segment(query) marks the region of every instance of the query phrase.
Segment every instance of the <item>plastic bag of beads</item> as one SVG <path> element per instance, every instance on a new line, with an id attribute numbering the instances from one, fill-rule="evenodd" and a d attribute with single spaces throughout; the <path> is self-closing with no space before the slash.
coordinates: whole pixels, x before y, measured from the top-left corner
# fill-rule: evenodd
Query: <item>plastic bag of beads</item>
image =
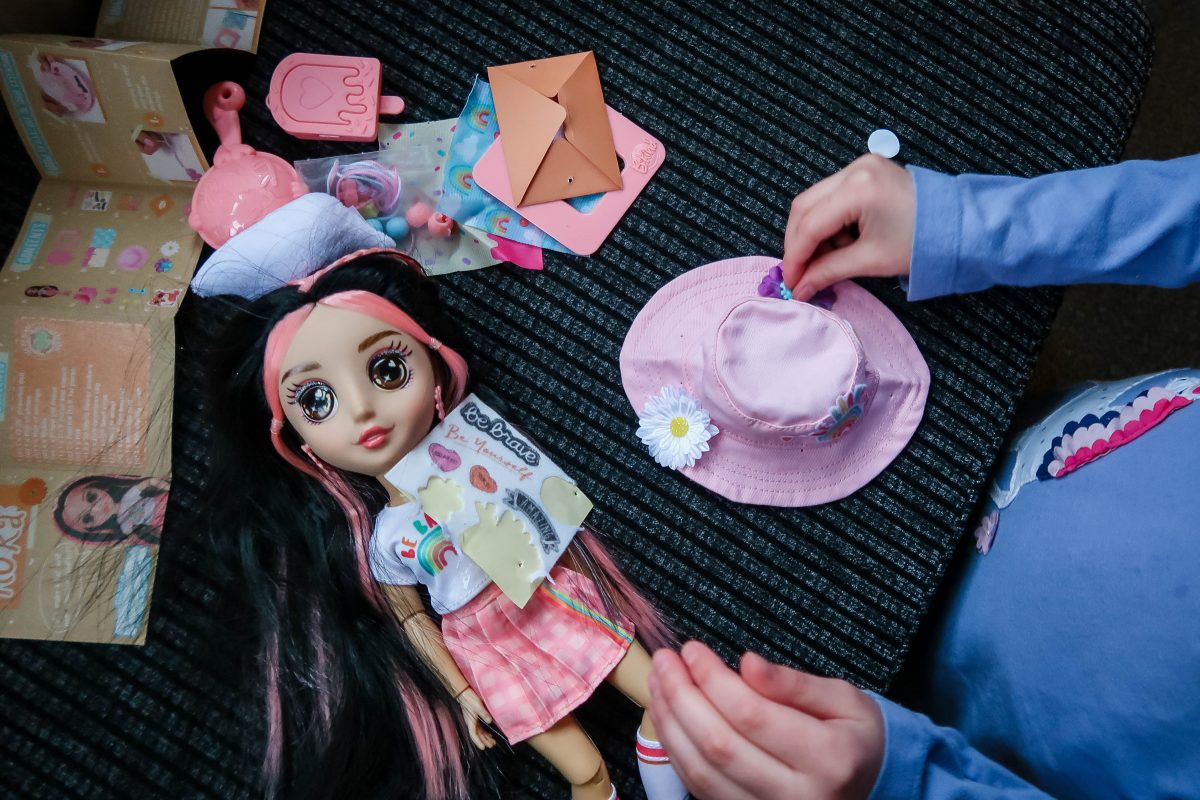
<path id="1" fill-rule="evenodd" d="M 420 182 L 411 179 L 418 173 L 428 173 L 434 169 L 434 161 L 424 147 L 407 148 L 297 161 L 294 166 L 311 191 L 323 192 L 338 198 L 345 206 L 357 209 L 372 227 L 384 232 L 395 241 L 398 249 L 410 253 L 423 238 L 449 236 L 454 230 L 454 221 L 434 211 L 432 199 L 414 187 Z"/>

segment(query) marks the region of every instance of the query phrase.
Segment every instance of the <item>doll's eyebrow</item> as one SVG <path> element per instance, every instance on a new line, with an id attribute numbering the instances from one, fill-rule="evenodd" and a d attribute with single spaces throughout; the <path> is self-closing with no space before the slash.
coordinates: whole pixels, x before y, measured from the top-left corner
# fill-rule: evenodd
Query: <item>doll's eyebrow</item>
<path id="1" fill-rule="evenodd" d="M 310 362 L 294 366 L 287 370 L 280 378 L 280 384 L 284 383 L 288 378 L 294 374 L 318 369 L 322 368 L 320 364 L 316 362 Z"/>
<path id="2" fill-rule="evenodd" d="M 399 336 L 400 332 L 388 329 L 380 332 L 366 338 L 358 347 L 358 352 L 361 353 L 380 340 L 389 336 Z"/>

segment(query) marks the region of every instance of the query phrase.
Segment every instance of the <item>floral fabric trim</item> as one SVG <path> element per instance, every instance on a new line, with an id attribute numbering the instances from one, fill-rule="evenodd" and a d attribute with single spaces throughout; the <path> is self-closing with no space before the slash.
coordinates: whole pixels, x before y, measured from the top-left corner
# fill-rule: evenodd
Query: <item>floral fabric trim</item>
<path id="1" fill-rule="evenodd" d="M 1021 480 L 1002 496 L 993 492 L 986 504 L 980 520 L 973 533 L 975 548 L 982 556 L 988 554 L 993 547 L 1000 523 L 1000 512 L 1014 499 L 1021 485 L 1033 480 L 1044 481 L 1062 478 L 1141 436 L 1164 421 L 1168 416 L 1200 399 L 1200 387 L 1196 379 L 1184 377 L 1170 381 L 1168 386 L 1153 386 L 1143 391 L 1126 404 L 1098 414 L 1090 413 L 1066 423 L 1044 452 L 1039 466 L 1033 476 Z"/>
<path id="2" fill-rule="evenodd" d="M 761 280 L 757 290 L 759 296 L 789 300 L 793 299 L 792 293 L 783 283 L 782 265 L 774 265 Z M 808 302 L 827 311 L 831 310 L 837 299 L 836 293 L 830 286 L 816 293 Z"/>
<path id="3" fill-rule="evenodd" d="M 1068 423 L 1045 454 L 1042 465 L 1037 472 L 1037 478 L 1042 481 L 1062 477 L 1132 441 L 1158 425 L 1169 415 L 1193 402 L 1192 398 L 1155 386 L 1137 396 L 1134 400 L 1121 408 L 1112 410 L 1099 417 L 1093 414 L 1086 415 L 1082 419 Z M 1191 391 L 1194 396 L 1200 391 L 1199 387 Z"/>

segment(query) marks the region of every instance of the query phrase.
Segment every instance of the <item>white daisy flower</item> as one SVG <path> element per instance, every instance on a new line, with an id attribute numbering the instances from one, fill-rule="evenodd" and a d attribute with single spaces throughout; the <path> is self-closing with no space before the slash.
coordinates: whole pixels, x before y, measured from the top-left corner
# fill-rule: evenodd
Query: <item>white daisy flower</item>
<path id="1" fill-rule="evenodd" d="M 710 417 L 688 393 L 678 386 L 666 386 L 659 394 L 649 398 L 639 418 L 640 425 L 636 432 L 638 437 L 647 447 L 657 463 L 663 466 L 676 469 L 693 466 L 703 453 L 709 450 L 708 440 L 719 431 L 710 421 Z"/>
<path id="2" fill-rule="evenodd" d="M 163 243 L 160 247 L 160 253 L 165 257 L 170 258 L 176 255 L 180 252 L 181 248 L 180 244 L 176 240 L 171 240 Z"/>

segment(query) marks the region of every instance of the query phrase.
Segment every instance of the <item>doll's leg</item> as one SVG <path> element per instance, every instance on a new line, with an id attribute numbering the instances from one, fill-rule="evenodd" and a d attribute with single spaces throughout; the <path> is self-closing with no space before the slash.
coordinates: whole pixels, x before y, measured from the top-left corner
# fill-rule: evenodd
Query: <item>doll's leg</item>
<path id="1" fill-rule="evenodd" d="M 529 739 L 528 743 L 557 769 L 572 786 L 572 800 L 613 800 L 615 793 L 602 758 L 594 744 L 572 716 L 567 716 L 548 730 Z"/>
<path id="2" fill-rule="evenodd" d="M 651 659 L 644 647 L 635 640 L 622 659 L 606 679 L 623 694 L 643 709 L 647 709 L 650 701 L 648 679 L 651 669 Z M 648 713 L 643 711 L 640 731 L 647 739 L 656 739 L 656 733 Z"/>
<path id="3" fill-rule="evenodd" d="M 659 741 L 648 711 L 643 711 L 642 722 L 637 734 L 637 750 L 639 772 L 648 800 L 680 800 L 688 795 L 686 789 L 674 770 L 669 757 Z M 648 685 L 648 679 L 651 669 L 651 658 L 644 648 L 636 640 L 608 677 L 608 681 L 640 707 L 648 710 L 650 699 Z"/>

